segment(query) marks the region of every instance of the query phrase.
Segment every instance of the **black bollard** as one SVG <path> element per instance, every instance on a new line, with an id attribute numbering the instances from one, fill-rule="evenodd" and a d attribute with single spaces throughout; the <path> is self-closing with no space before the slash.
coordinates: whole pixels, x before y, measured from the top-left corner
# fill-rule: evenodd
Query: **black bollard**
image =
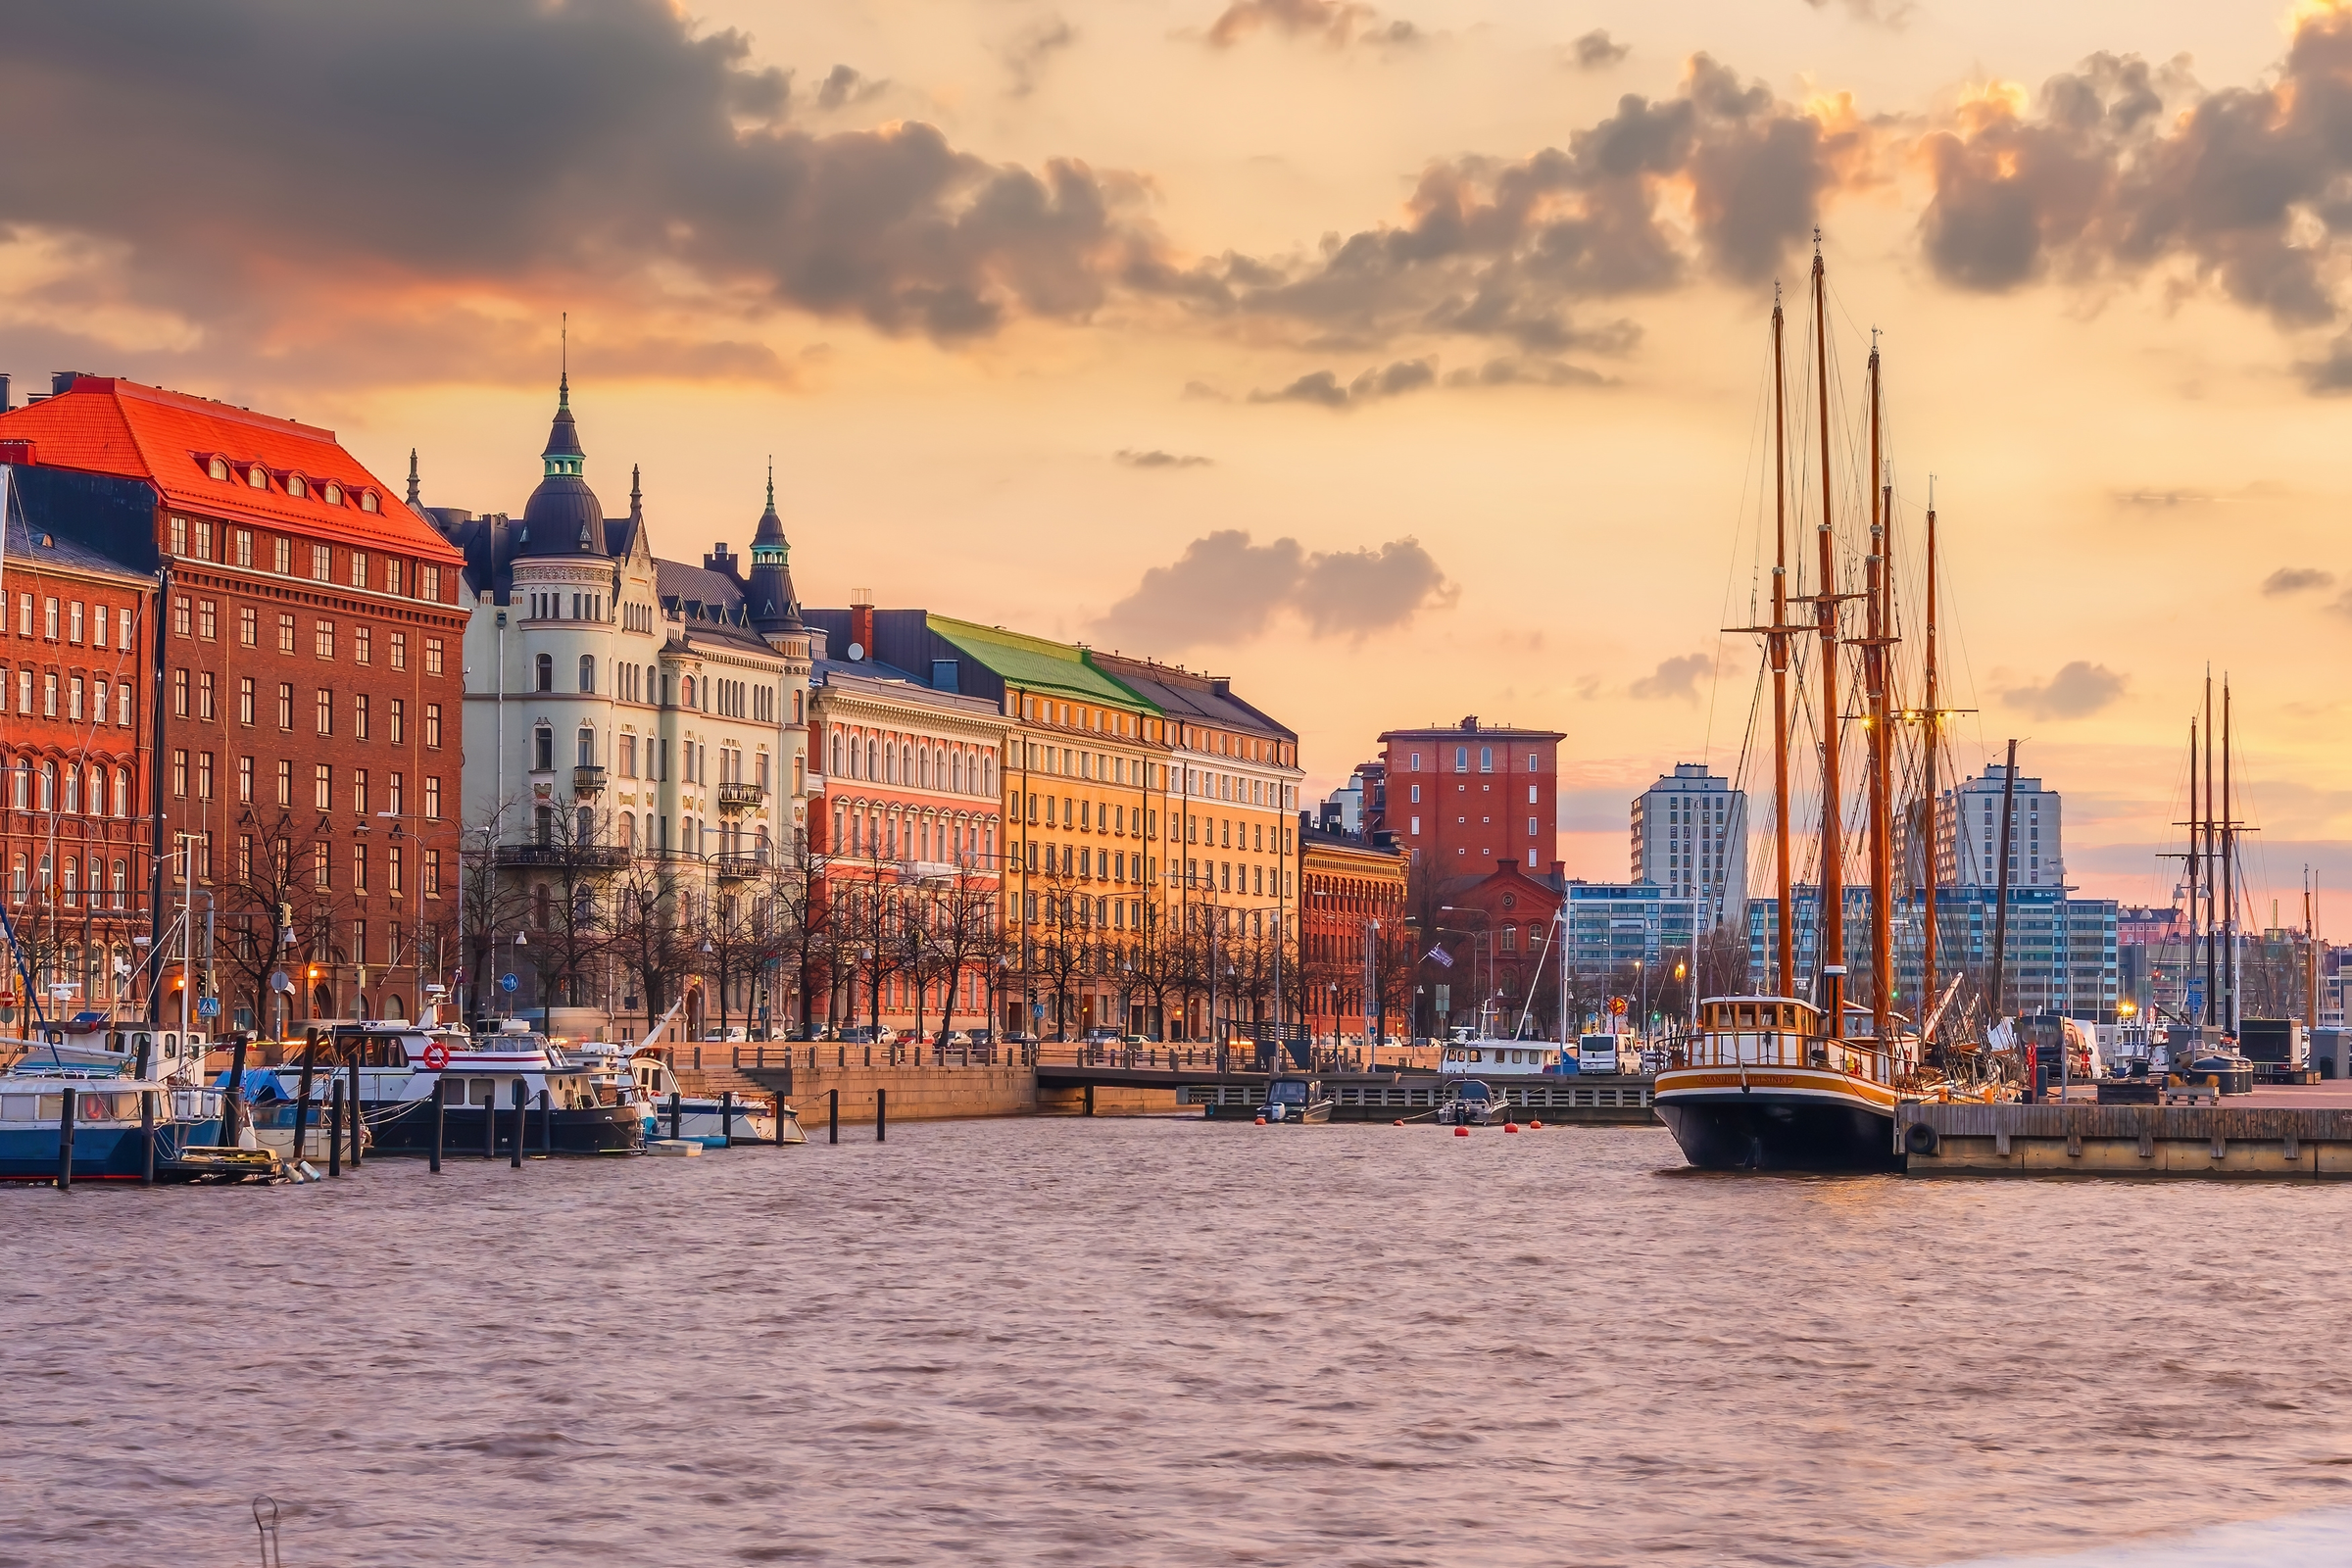
<path id="1" fill-rule="evenodd" d="M 155 1115 L 153 1093 L 142 1089 L 141 1096 L 142 1169 L 141 1185 L 153 1185 L 155 1178 Z M 142 1035 L 136 1055 L 135 1078 L 143 1083 L 148 1079 L 152 1035 Z"/>
<path id="2" fill-rule="evenodd" d="M 342 1134 L 344 1122 L 345 1094 L 343 1081 L 339 1075 L 329 1084 L 328 1138 L 328 1176 L 339 1177 L 341 1173 Z"/>
<path id="3" fill-rule="evenodd" d="M 224 1147 L 236 1147 L 240 1141 L 240 1134 L 246 1124 L 244 1118 L 244 1084 L 247 1043 L 241 1036 L 233 1048 L 229 1092 L 223 1102 L 221 1142 Z"/>
<path id="4" fill-rule="evenodd" d="M 445 1096 L 446 1080 L 437 1076 L 431 1092 L 431 1142 L 429 1152 L 428 1172 L 436 1174 L 441 1173 L 445 1126 Z"/>
<path id="5" fill-rule="evenodd" d="M 1083 1091 L 1084 1102 L 1084 1109 L 1083 1114 L 1087 1117 L 1093 1117 L 1095 1113 L 1095 1086 L 1090 1084 L 1085 1086 Z"/>
<path id="6" fill-rule="evenodd" d="M 681 1138 L 682 1116 L 681 1093 L 673 1088 L 669 1101 L 669 1135 L 672 1141 Z"/>
<path id="7" fill-rule="evenodd" d="M 828 1143 L 837 1145 L 839 1140 L 839 1090 L 828 1090 Z"/>
<path id="8" fill-rule="evenodd" d="M 347 1097 L 349 1133 L 349 1163 L 355 1171 L 361 1167 L 363 1157 L 364 1128 L 361 1065 L 362 1047 L 355 1044 L 349 1074 L 350 1085 Z"/>
<path id="9" fill-rule="evenodd" d="M 887 1094 L 886 1090 L 877 1088 L 876 1093 L 876 1143 L 886 1141 L 886 1105 Z"/>
<path id="10" fill-rule="evenodd" d="M 476 1080 L 485 1083 L 486 1101 L 483 1111 L 485 1124 L 482 1153 L 484 1158 L 495 1158 L 498 1113 L 495 1080 Z"/>
<path id="11" fill-rule="evenodd" d="M 290 1163 L 298 1163 L 304 1158 L 315 1066 L 315 1038 L 305 1046 L 299 1082 L 295 1115 L 294 1140 L 290 1156 Z"/>
<path id="12" fill-rule="evenodd" d="M 59 1138 L 59 1167 L 56 1185 L 61 1192 L 70 1191 L 72 1187 L 76 1101 L 74 1080 L 68 1079 L 61 1082 L 61 1104 Z"/>
<path id="13" fill-rule="evenodd" d="M 777 1148 L 785 1147 L 786 1139 L 786 1131 L 785 1102 L 780 1092 L 772 1096 L 775 1129 L 774 1143 Z"/>
<path id="14" fill-rule="evenodd" d="M 720 1097 L 720 1109 L 722 1125 L 722 1148 L 731 1149 L 733 1145 L 732 1124 L 734 1110 L 732 1090 L 724 1090 Z"/>
<path id="15" fill-rule="evenodd" d="M 511 1152 L 511 1168 L 518 1169 L 522 1166 L 526 1111 L 526 1085 L 522 1078 L 517 1077 L 513 1081 L 512 1098 L 514 1116 L 513 1140 Z"/>
<path id="16" fill-rule="evenodd" d="M 539 1093 L 541 1112 L 541 1121 L 539 1151 L 543 1156 L 552 1155 L 552 1090 L 543 1087 Z"/>

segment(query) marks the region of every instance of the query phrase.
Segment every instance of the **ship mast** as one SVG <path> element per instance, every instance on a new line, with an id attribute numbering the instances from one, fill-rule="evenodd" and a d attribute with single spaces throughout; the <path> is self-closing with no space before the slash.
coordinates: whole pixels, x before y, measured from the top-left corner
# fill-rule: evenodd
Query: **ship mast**
<path id="1" fill-rule="evenodd" d="M 1772 625 L 1768 638 L 1773 689 L 1774 723 L 1775 855 L 1776 858 L 1778 993 L 1785 996 L 1794 996 L 1794 933 L 1788 774 L 1788 702 L 1789 647 L 1787 603 L 1788 557 L 1787 516 L 1788 486 L 1787 475 L 1784 345 L 1785 317 L 1777 285 L 1773 315 L 1776 561 L 1772 580 Z"/>
<path id="2" fill-rule="evenodd" d="M 1937 913 L 1939 822 L 1936 787 L 1936 752 L 1940 719 L 1936 652 L 1937 575 L 1936 513 L 1934 498 L 1934 477 L 1931 473 L 1926 524 L 1925 718 L 1922 784 L 1924 847 L 1923 854 L 1926 882 L 1923 929 L 1923 979 L 1919 1004 L 1923 1011 L 1923 1050 L 1927 1047 L 1925 1024 L 1936 1002 Z M 1955 817 L 1955 850 L 1964 825 Z"/>
<path id="3" fill-rule="evenodd" d="M 2201 829 L 2198 783 L 2199 728 L 2193 716 L 2189 727 L 2188 783 L 2189 835 L 2183 859 L 2186 870 L 2186 901 L 2187 934 L 2183 987 L 2184 997 L 2190 988 L 2187 982 L 2195 976 L 2198 960 L 2198 946 L 2200 933 Z M 2187 1024 L 2200 1029 L 2204 1018 L 2201 995 L 2198 1006 L 2188 1009 Z"/>
<path id="4" fill-rule="evenodd" d="M 2215 852 L 2214 728 L 2212 710 L 2212 682 L 2209 669 L 2205 681 L 2205 822 L 2202 837 L 2202 849 L 2207 858 L 2205 880 L 2206 896 L 2206 930 L 2204 1006 L 2200 1014 L 2200 1023 L 2217 1015 L 2220 995 L 2217 974 L 2219 912 L 2214 897 L 2219 881 L 2214 860 Z"/>
<path id="5" fill-rule="evenodd" d="M 1866 561 L 1867 629 L 1864 668 L 1867 682 L 1869 849 L 1871 893 L 1870 935 L 1874 1040 L 1883 1044 L 1890 1038 L 1892 974 L 1889 905 L 1891 874 L 1889 810 L 1888 678 L 1890 559 L 1887 550 L 1886 491 L 1883 488 L 1881 361 L 1875 338 L 1869 360 L 1869 430 L 1871 488 L 1871 549 Z"/>
<path id="6" fill-rule="evenodd" d="M 1815 597 L 1817 628 L 1821 641 L 1822 699 L 1821 716 L 1823 788 L 1821 845 L 1821 946 L 1817 968 L 1827 981 L 1826 996 L 1817 991 L 1827 1036 L 1835 1040 L 1843 1036 L 1843 942 L 1838 738 L 1837 596 L 1826 343 L 1826 276 L 1817 228 L 1812 282 L 1816 344 L 1822 496 L 1822 514 L 1818 529 L 1819 574 Z"/>
<path id="7" fill-rule="evenodd" d="M 2235 841 L 2230 771 L 2231 754 L 2230 692 L 2226 671 L 2223 684 L 2222 787 L 2218 835 L 2221 862 L 2222 903 L 2217 927 L 2227 945 L 2221 963 L 2221 977 L 2226 997 L 2220 1016 L 2223 1028 L 2234 1037 L 2239 1031 L 2237 966 L 2239 949 L 2235 896 Z"/>

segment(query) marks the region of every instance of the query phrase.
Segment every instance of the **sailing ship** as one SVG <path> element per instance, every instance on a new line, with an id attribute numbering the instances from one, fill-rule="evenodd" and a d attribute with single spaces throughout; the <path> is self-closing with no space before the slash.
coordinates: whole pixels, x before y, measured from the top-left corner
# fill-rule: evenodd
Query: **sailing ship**
<path id="1" fill-rule="evenodd" d="M 1936 512 L 1927 510 L 1925 703 L 1903 710 L 1894 694 L 1896 621 L 1891 487 L 1883 459 L 1881 361 L 1875 341 L 1868 362 L 1869 537 L 1857 592 L 1842 590 L 1833 463 L 1825 272 L 1817 233 L 1811 279 L 1820 490 L 1816 568 L 1810 594 L 1791 593 L 1789 461 L 1784 310 L 1777 297 L 1772 314 L 1775 549 L 1769 624 L 1733 628 L 1762 635 L 1771 679 L 1777 914 L 1773 994 L 1718 997 L 1701 1001 L 1690 1035 L 1675 1045 L 1654 1083 L 1653 1104 L 1691 1165 L 1713 1169 L 1841 1171 L 1897 1169 L 1904 1160 L 1895 1112 L 1902 1101 L 1950 1093 L 1950 1085 L 1923 1060 L 1923 1036 L 1893 1009 L 1894 737 L 1897 722 L 1923 725 L 1923 819 L 1933 824 L 1940 695 L 1936 670 Z M 1793 668 L 1801 641 L 1815 643 L 1820 766 L 1818 967 L 1813 996 L 1797 996 L 1790 771 Z M 1842 676 L 1851 658 L 1860 683 L 1869 889 L 1867 1004 L 1847 1000 Z M 1936 996 L 1936 860 L 1928 846 L 1923 996 Z M 1845 607 L 1860 600 L 1859 629 Z"/>

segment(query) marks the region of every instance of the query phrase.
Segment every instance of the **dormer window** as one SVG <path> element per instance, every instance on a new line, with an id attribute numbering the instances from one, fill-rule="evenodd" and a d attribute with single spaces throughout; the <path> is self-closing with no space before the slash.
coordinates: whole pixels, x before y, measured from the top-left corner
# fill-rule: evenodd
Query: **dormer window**
<path id="1" fill-rule="evenodd" d="M 300 474 L 289 475 L 286 481 L 286 494 L 294 498 L 304 498 L 307 494 L 307 483 Z"/>
<path id="2" fill-rule="evenodd" d="M 250 466 L 246 473 L 246 481 L 252 489 L 267 489 L 269 484 L 268 470 L 258 464 Z"/>
<path id="3" fill-rule="evenodd" d="M 342 487 L 330 480 L 323 486 L 322 499 L 327 506 L 341 506 L 343 499 Z"/>
<path id="4" fill-rule="evenodd" d="M 210 460 L 209 466 L 210 477 L 217 481 L 227 481 L 230 477 L 229 466 L 224 457 L 216 455 Z"/>
<path id="5" fill-rule="evenodd" d="M 378 511 L 378 504 L 376 495 L 371 491 L 363 493 L 360 499 L 360 508 L 365 513 L 373 514 Z"/>

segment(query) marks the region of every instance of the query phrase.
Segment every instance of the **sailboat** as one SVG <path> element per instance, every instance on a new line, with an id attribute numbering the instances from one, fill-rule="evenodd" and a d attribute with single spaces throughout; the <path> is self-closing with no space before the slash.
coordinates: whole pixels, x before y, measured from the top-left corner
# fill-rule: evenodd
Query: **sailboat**
<path id="1" fill-rule="evenodd" d="M 1922 1038 L 1893 1009 L 1891 743 L 1896 722 L 1925 722 L 1933 759 L 1938 710 L 1935 646 L 1934 513 L 1929 514 L 1927 706 L 1900 710 L 1893 696 L 1895 622 L 1890 538 L 1892 494 L 1882 466 L 1880 355 L 1874 342 L 1869 363 L 1870 536 L 1861 593 L 1840 592 L 1832 478 L 1825 269 L 1817 235 L 1811 277 L 1821 488 L 1815 592 L 1792 599 L 1789 590 L 1789 483 L 1782 306 L 1776 297 L 1772 318 L 1776 553 L 1770 624 L 1734 629 L 1761 633 L 1771 677 L 1777 902 L 1777 994 L 1713 997 L 1699 1003 L 1693 1027 L 1655 1078 L 1652 1102 L 1690 1165 L 1713 1169 L 1838 1171 L 1900 1169 L 1904 1159 L 1895 1114 L 1901 1102 L 1938 1092 L 1937 1074 L 1924 1065 Z M 1800 640 L 1818 639 L 1821 785 L 1820 843 L 1820 962 L 1814 997 L 1795 996 L 1795 928 L 1790 823 L 1791 665 Z M 1848 648 L 1856 652 L 1863 697 L 1868 821 L 1870 991 L 1866 1007 L 1847 1001 L 1839 678 Z M 1929 968 L 1923 994 L 1934 996 L 1935 859 L 1928 852 Z M 1845 604 L 1862 600 L 1862 636 L 1848 635 Z M 1925 776 L 1931 823 L 1934 809 L 1932 760 Z M 1810 606 L 1811 616 L 1791 620 L 1790 606 Z"/>

